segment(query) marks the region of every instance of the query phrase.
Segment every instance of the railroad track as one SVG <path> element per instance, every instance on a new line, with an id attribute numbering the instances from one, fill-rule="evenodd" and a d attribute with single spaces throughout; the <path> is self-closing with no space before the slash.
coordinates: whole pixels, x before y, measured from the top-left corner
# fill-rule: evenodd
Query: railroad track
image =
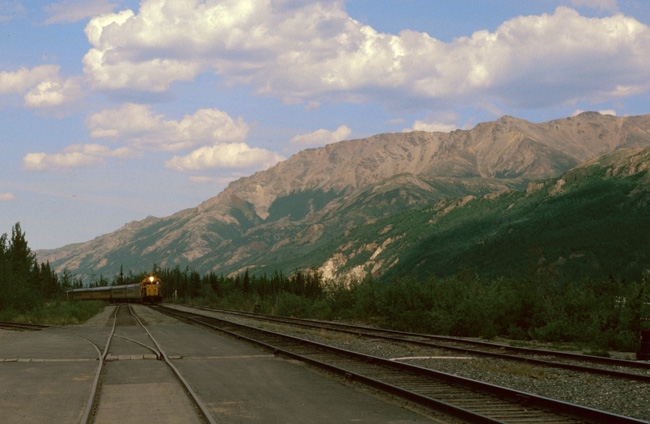
<path id="1" fill-rule="evenodd" d="M 650 382 L 650 362 L 644 362 L 610 358 L 566 352 L 507 346 L 493 343 L 442 336 L 413 333 L 333 322 L 286 317 L 194 306 L 191 307 L 195 308 L 215 312 L 285 325 L 316 330 L 324 329 L 361 337 L 375 338 L 394 342 L 405 343 L 424 347 L 445 350 L 468 355 L 495 358 L 512 361 L 524 362 L 529 364 L 575 371 L 644 382 Z"/>
<path id="2" fill-rule="evenodd" d="M 199 415 L 199 420 L 206 423 L 215 424 L 216 422 L 209 413 L 206 407 L 190 385 L 180 372 L 172 363 L 158 342 L 138 317 L 133 311 L 130 305 L 118 305 L 115 309 L 112 327 L 109 333 L 106 344 L 103 349 L 99 346 L 87 339 L 85 340 L 94 346 L 98 355 L 99 364 L 94 378 L 86 405 L 80 423 L 85 424 L 92 423 L 97 412 L 100 403 L 102 384 L 101 386 L 103 371 L 112 358 L 109 354 L 113 338 L 119 338 L 147 348 L 153 353 L 153 359 L 163 360 L 170 369 L 189 397 Z M 122 325 L 134 325 L 128 321 L 135 321 L 135 325 L 139 326 L 146 334 L 150 341 L 154 346 L 136 340 L 130 337 L 121 336 L 116 334 L 116 328 Z M 137 402 L 141 402 L 141 399 L 133 399 Z"/>
<path id="3" fill-rule="evenodd" d="M 46 325 L 32 324 L 19 323 L 9 322 L 0 321 L 0 328 L 12 330 L 24 330 L 39 331 L 45 329 L 50 327 Z"/>
<path id="4" fill-rule="evenodd" d="M 434 410 L 443 412 L 473 423 L 591 423 L 628 424 L 645 422 L 639 420 L 533 395 L 526 393 L 438 372 L 428 369 L 349 351 L 287 335 L 162 306 L 157 305 L 154 309 L 190 322 L 205 326 L 257 344 L 285 356 L 299 360 L 341 375 L 347 379 L 366 384 Z"/>

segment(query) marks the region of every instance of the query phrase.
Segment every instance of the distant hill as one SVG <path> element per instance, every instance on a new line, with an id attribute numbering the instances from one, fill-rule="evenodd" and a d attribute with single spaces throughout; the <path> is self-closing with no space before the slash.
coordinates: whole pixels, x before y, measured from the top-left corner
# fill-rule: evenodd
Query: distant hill
<path id="1" fill-rule="evenodd" d="M 83 278 L 91 275 L 111 277 L 123 266 L 125 270 L 148 270 L 155 263 L 161 267 L 188 266 L 200 272 L 212 271 L 228 274 L 249 269 L 253 272 L 291 271 L 316 266 L 332 277 L 371 271 L 380 276 L 404 267 L 423 270 L 434 264 L 438 272 L 456 269 L 462 264 L 482 268 L 499 257 L 499 252 L 468 249 L 461 236 L 476 238 L 477 247 L 494 241 L 485 230 L 489 223 L 472 218 L 476 228 L 464 224 L 462 215 L 454 226 L 445 219 L 454 242 L 446 246 L 432 239 L 427 242 L 424 238 L 431 228 L 417 214 L 427 210 L 436 215 L 459 202 L 470 209 L 458 208 L 450 217 L 473 209 L 483 196 L 494 193 L 494 204 L 513 198 L 515 212 L 530 196 L 522 195 L 531 182 L 542 181 L 542 186 L 570 170 L 574 172 L 599 166 L 596 162 L 574 168 L 581 163 L 617 151 L 627 159 L 622 149 L 650 147 L 650 115 L 622 118 L 591 112 L 574 117 L 537 124 L 510 117 L 478 125 L 472 129 L 441 133 L 415 132 L 376 135 L 365 139 L 349 140 L 303 151 L 270 169 L 236 181 L 216 196 L 197 206 L 163 218 L 149 217 L 88 242 L 36 252 L 40 261 L 48 260 L 57 271 L 66 268 Z M 596 191 L 625 180 L 618 178 L 598 178 L 593 182 Z M 451 252 L 457 244 L 456 255 L 442 265 L 441 254 L 427 254 L 431 251 Z M 409 242 L 399 249 L 396 240 L 411 240 L 413 235 L 422 238 L 422 246 Z M 556 259 L 570 264 L 580 253 Z M 519 221 L 513 221 L 508 235 L 520 230 Z M 558 210 L 570 214 L 572 199 Z M 571 228 L 571 217 L 562 217 L 566 229 Z M 408 225 L 408 232 L 396 233 L 398 227 Z M 563 178 L 567 187 L 573 187 L 570 177 Z M 477 260 L 486 253 L 485 264 Z M 394 256 L 384 257 L 392 248 Z M 383 225 L 392 217 L 398 220 Z M 495 228 L 501 241 L 500 227 Z"/>

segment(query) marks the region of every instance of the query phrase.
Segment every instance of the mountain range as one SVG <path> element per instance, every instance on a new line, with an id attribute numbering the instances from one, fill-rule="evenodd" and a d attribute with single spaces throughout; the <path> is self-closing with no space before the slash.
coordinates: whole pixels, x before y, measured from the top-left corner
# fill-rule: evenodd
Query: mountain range
<path id="1" fill-rule="evenodd" d="M 450 133 L 418 131 L 375 135 L 364 139 L 348 140 L 300 152 L 269 169 L 233 182 L 220 193 L 197 206 L 166 217 L 149 217 L 87 242 L 36 252 L 39 261 L 48 261 L 58 271 L 67 269 L 83 279 L 114 276 L 120 269 L 140 271 L 157 267 L 189 267 L 201 273 L 211 271 L 225 275 L 249 270 L 256 273 L 317 268 L 328 278 L 360 277 L 369 272 L 379 277 L 407 271 L 446 273 L 469 267 L 490 273 L 499 269 L 520 272 L 532 263 L 561 264 L 552 269 L 567 273 L 575 258 L 607 270 L 585 240 L 578 246 L 568 238 L 578 236 L 585 223 L 563 215 L 586 208 L 610 208 L 594 201 L 616 202 L 619 225 L 644 225 L 648 214 L 647 170 L 650 141 L 650 116 L 619 117 L 588 112 L 576 116 L 537 124 L 509 116 Z M 516 254 L 504 233 L 518 239 L 518 252 L 526 252 L 526 262 L 507 256 Z M 648 263 L 629 264 L 617 266 L 620 272 L 634 274 Z M 533 239 L 535 228 L 549 236 L 549 240 L 521 244 L 522 240 Z M 553 238 L 562 248 L 544 244 Z M 605 246 L 613 240 L 603 238 L 596 244 Z M 614 194 L 630 189 L 623 198 Z M 599 215 L 589 222 L 602 223 Z M 554 237 L 545 226 L 556 229 Z"/>

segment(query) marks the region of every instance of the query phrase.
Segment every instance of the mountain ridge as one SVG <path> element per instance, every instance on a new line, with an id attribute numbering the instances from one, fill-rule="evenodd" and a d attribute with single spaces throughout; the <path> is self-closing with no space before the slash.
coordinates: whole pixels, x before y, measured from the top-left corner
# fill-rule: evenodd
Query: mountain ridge
<path id="1" fill-rule="evenodd" d="M 313 149 L 304 150 L 271 168 L 230 183 L 222 192 L 198 205 L 161 218 L 150 217 L 129 223 L 114 232 L 100 236 L 90 241 L 36 253 L 40 261 L 48 261 L 59 271 L 66 268 L 86 278 L 95 274 L 114 275 L 122 265 L 129 267 L 144 263 L 165 266 L 191 266 L 200 271 L 233 272 L 252 267 L 269 269 L 273 252 L 277 254 L 276 260 L 301 268 L 289 259 L 297 249 L 316 249 L 327 244 L 334 236 L 374 219 L 451 197 L 479 196 L 503 190 L 525 188 L 529 182 L 558 176 L 585 161 L 617 149 L 650 146 L 650 115 L 620 118 L 592 112 L 538 124 L 507 116 L 491 122 L 477 124 L 473 129 L 439 133 L 420 132 L 379 134 L 363 139 L 348 140 Z M 264 263 L 256 263 L 265 255 Z"/>

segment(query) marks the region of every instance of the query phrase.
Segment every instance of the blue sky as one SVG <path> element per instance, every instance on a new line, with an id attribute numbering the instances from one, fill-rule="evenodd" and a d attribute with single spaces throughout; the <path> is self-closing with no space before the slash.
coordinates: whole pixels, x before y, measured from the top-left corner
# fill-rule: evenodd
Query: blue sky
<path id="1" fill-rule="evenodd" d="M 267 168 L 303 149 L 379 133 L 416 130 L 449 131 L 510 115 L 536 122 L 566 117 L 589 109 L 620 116 L 650 114 L 650 2 L 643 0 L 401 0 L 200 0 L 76 0 L 40 1 L 0 0 L 0 233 L 9 233 L 16 222 L 20 222 L 32 249 L 53 248 L 90 239 L 151 215 L 161 217 L 195 206 L 219 193 L 231 181 Z"/>

